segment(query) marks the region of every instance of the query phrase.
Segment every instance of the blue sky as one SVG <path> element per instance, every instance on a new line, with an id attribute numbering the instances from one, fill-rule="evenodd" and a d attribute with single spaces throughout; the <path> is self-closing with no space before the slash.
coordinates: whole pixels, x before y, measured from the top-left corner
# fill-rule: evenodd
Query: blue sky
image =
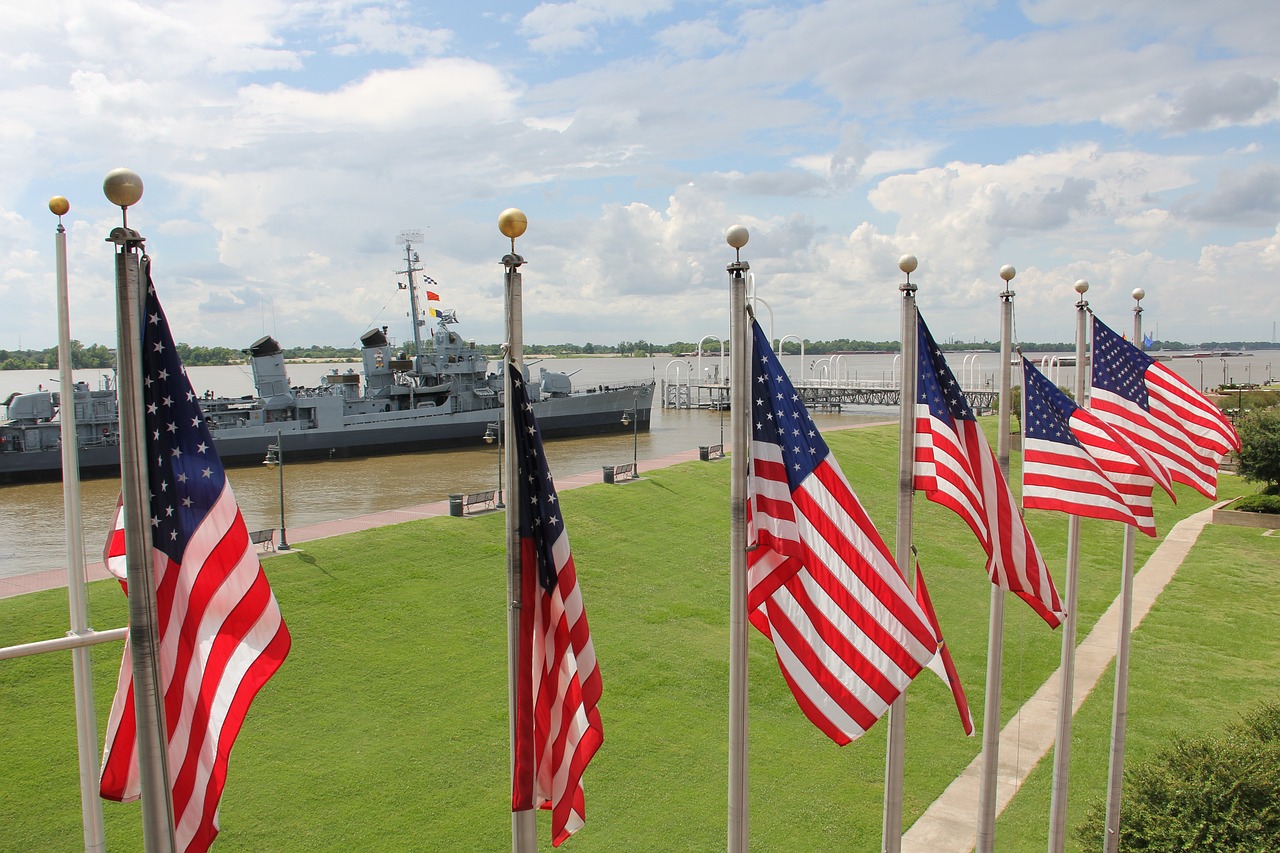
<path id="1" fill-rule="evenodd" d="M 1072 339 L 1076 279 L 1089 279 L 1091 306 L 1113 326 L 1127 322 L 1133 288 L 1145 288 L 1146 326 L 1173 340 L 1270 340 L 1280 313 L 1280 6 L 1248 0 L 1087 0 L 779 3 L 598 0 L 547 3 L 218 0 L 61 1 L 7 8 L 0 84 L 0 350 L 55 344 L 53 194 L 68 197 L 73 336 L 89 344 L 115 342 L 110 230 L 120 219 L 101 194 L 102 177 L 119 165 L 139 172 L 147 191 L 128 219 L 146 238 L 162 300 L 181 342 L 242 347 L 268 332 L 286 344 L 352 345 L 374 324 L 407 338 L 406 302 L 395 288 L 401 230 L 422 229 L 421 260 L 465 336 L 495 342 L 502 336 L 500 211 L 517 205 L 531 221 L 523 239 L 526 339 L 541 343 L 693 340 L 727 333 L 726 227 L 744 223 L 752 235 L 744 252 L 781 337 L 896 339 L 900 256 L 917 254 L 920 309 L 939 337 L 997 338 L 999 267 L 1017 266 L 1017 337 L 1035 341 Z"/>

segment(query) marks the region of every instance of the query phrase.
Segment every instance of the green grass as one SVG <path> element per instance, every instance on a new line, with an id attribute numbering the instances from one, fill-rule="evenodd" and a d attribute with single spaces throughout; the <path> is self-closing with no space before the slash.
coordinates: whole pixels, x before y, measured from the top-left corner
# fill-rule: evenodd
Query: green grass
<path id="1" fill-rule="evenodd" d="M 256 701 L 234 751 L 221 816 L 218 851 L 499 850 L 510 846 L 503 519 L 496 514 L 462 520 L 439 518 L 309 543 L 300 552 L 271 558 L 266 566 L 295 642 L 288 661 Z M 639 483 L 567 491 L 561 498 L 603 676 L 605 744 L 587 772 L 587 826 L 565 846 L 579 851 L 724 849 L 726 827 L 728 662 L 728 463 L 692 463 L 647 473 Z M 1135 758 L 1176 730 L 1213 727 L 1266 688 L 1275 663 L 1263 630 L 1234 634 L 1280 605 L 1265 579 L 1278 545 L 1253 533 L 1214 528 L 1139 632 L 1134 654 L 1129 754 Z M 884 767 L 884 725 L 842 750 L 829 742 L 801 715 L 778 672 L 769 643 L 753 631 L 750 642 L 751 839 L 760 851 L 878 850 Z M 81 841 L 70 664 L 61 652 L 0 663 L 0 851 L 70 850 Z M 957 517 L 921 498 L 915 500 L 915 534 L 936 606 L 980 726 L 990 589 L 975 540 Z M 911 823 L 979 751 L 982 736 L 963 738 L 950 695 L 936 678 L 924 677 L 909 690 L 904 814 Z M 827 434 L 828 441 L 887 541 L 894 541 L 897 430 L 875 428 Z M 1058 664 L 1061 638 L 1014 598 L 1007 612 L 1002 716 L 1007 720 Z M 1120 526 L 1085 522 L 1081 560 L 1079 636 L 1083 637 L 1118 591 Z M 1103 788 L 1110 713 L 1110 681 L 1089 699 L 1075 732 L 1072 813 Z M 0 602 L 0 646 L 61 635 L 67 623 L 65 592 L 49 592 Z M 1047 796 L 1039 769 L 999 825 L 1000 850 L 1043 850 L 1047 827 Z M 1038 511 L 1028 520 L 1060 586 L 1065 562 L 1066 517 Z M 105 803 L 106 837 L 112 850 L 141 850 L 138 806 Z M 104 726 L 119 660 L 119 645 L 96 648 L 93 658 L 99 726 Z M 112 582 L 92 587 L 93 624 L 101 628 L 123 625 L 125 600 Z M 1178 506 L 1158 505 L 1161 530 L 1209 503 L 1183 489 Z M 1139 566 L 1155 546 L 1139 536 Z M 540 815 L 539 838 L 546 847 L 547 815 Z M 1224 478 L 1223 495 L 1240 490 L 1235 480 Z M 1239 580 L 1224 584 L 1225 563 Z M 1175 678 L 1178 703 L 1165 695 Z"/>

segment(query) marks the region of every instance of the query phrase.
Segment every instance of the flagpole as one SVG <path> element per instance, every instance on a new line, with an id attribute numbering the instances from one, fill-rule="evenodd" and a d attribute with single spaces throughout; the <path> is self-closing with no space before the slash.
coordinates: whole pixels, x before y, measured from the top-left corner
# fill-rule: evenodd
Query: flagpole
<path id="1" fill-rule="evenodd" d="M 746 853 L 749 846 L 747 667 L 748 628 L 747 620 L 746 499 L 750 435 L 749 422 L 749 405 L 751 366 L 751 347 L 747 332 L 747 306 L 745 273 L 750 267 L 739 255 L 749 239 L 748 229 L 735 224 L 726 231 L 726 241 L 735 251 L 735 261 L 726 268 L 730 275 L 730 436 L 732 445 L 730 510 L 731 514 L 730 551 L 730 671 L 728 817 L 728 853 Z"/>
<path id="2" fill-rule="evenodd" d="M 1000 706 L 1001 699 L 1005 590 L 997 584 L 991 584 L 987 668 L 984 708 L 982 761 L 980 773 L 979 805 L 976 853 L 993 853 L 999 766 Z M 1001 306 L 1000 387 L 998 409 L 997 463 L 1005 479 L 1009 479 L 1010 453 L 1012 322 L 1014 292 L 1009 284 L 1016 275 L 1015 266 L 1005 264 L 998 273 L 1005 283 L 1005 290 L 1000 294 Z"/>
<path id="3" fill-rule="evenodd" d="M 910 274 L 919 266 L 916 257 L 907 253 L 900 258 L 898 266 L 906 276 L 906 281 L 898 287 L 902 295 L 901 340 L 902 371 L 900 388 L 899 471 L 895 552 L 897 564 L 909 587 L 912 583 L 911 574 L 901 568 L 911 564 L 912 500 L 914 493 L 914 463 L 915 409 L 918 363 L 917 355 L 918 345 L 917 316 L 915 294 L 918 287 L 910 282 Z M 905 690 L 890 706 L 888 717 L 882 847 L 883 853 L 897 853 L 901 850 L 905 751 Z"/>
<path id="4" fill-rule="evenodd" d="M 1077 623 L 1078 575 L 1080 532 L 1080 516 L 1068 515 L 1066 615 L 1064 620 L 1060 671 L 1061 681 L 1057 731 L 1054 752 L 1054 765 L 1050 812 L 1049 853 L 1062 853 L 1065 842 L 1068 776 L 1072 722 L 1076 627 Z M 1088 303 L 1084 296 L 1090 284 L 1082 279 L 1075 283 L 1074 288 L 1080 298 L 1077 303 L 1076 362 L 1074 393 L 1077 404 L 1083 404 L 1085 367 L 1085 346 Z"/>
<path id="5" fill-rule="evenodd" d="M 1116 668 L 1108 784 L 1104 846 L 1104 853 L 1117 853 L 1119 846 L 1126 731 L 1127 727 L 1127 700 L 1134 568 L 1135 564 L 1136 528 L 1126 523 L 1124 527 L 1120 621 L 1117 645 Z M 1134 301 L 1134 337 L 1135 345 L 1142 340 L 1141 300 L 1146 296 L 1142 287 L 1131 291 Z"/>
<path id="6" fill-rule="evenodd" d="M 106 176 L 103 187 L 107 199 L 122 209 L 123 225 L 112 230 L 107 242 L 115 243 L 118 342 L 120 450 L 129 622 L 144 848 L 147 853 L 176 850 L 168 759 L 163 690 L 157 647 L 159 625 L 150 538 L 147 526 L 149 486 L 145 450 L 142 386 L 142 295 L 140 291 L 140 251 L 145 238 L 127 225 L 127 208 L 140 200 L 144 189 L 139 175 L 127 169 L 115 169 Z"/>
<path id="7" fill-rule="evenodd" d="M 509 722 L 512 775 L 516 764 L 517 693 L 519 681 L 520 649 L 520 619 L 522 578 L 518 499 L 516 492 L 518 467 L 514 411 L 505 403 L 512 398 L 512 368 L 523 371 L 522 338 L 522 278 L 519 269 L 525 260 L 515 251 L 515 240 L 527 230 L 527 216 L 517 208 L 508 208 L 499 215 L 499 231 L 511 240 L 511 251 L 500 260 L 505 268 L 505 313 L 508 366 L 503 369 L 503 428 L 505 437 L 506 503 L 509 508 L 506 515 L 508 657 L 509 661 Z M 533 853 L 536 849 L 536 810 L 531 808 L 512 812 L 512 853 Z"/>
<path id="8" fill-rule="evenodd" d="M 71 636 L 80 637 L 90 634 L 85 589 L 85 569 L 75 397 L 70 333 L 66 233 L 61 217 L 69 211 L 69 203 L 65 197 L 57 196 L 49 200 L 49 208 L 58 218 L 55 240 L 59 338 L 60 406 L 64 515 L 68 555 L 68 586 Z M 93 700 L 93 687 L 90 651 L 86 645 L 72 650 L 73 673 L 83 828 L 86 853 L 105 850 L 102 809 L 97 787 L 99 773 L 96 716 Z"/>

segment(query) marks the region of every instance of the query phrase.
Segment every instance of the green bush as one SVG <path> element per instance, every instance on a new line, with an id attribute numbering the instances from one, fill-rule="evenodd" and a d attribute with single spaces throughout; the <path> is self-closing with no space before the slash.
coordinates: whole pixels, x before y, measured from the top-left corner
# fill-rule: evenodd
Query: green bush
<path id="1" fill-rule="evenodd" d="M 1270 494 L 1246 495 L 1227 507 L 1232 510 L 1263 513 L 1280 514 L 1280 495 Z"/>
<path id="2" fill-rule="evenodd" d="M 1126 771 L 1120 830 L 1120 849 L 1126 851 L 1167 851 L 1173 853 L 1271 853 L 1280 849 L 1280 703 L 1265 703 L 1222 735 L 1179 740 L 1147 762 Z M 1102 849 L 1105 830 L 1105 798 L 1095 803 L 1076 833 L 1087 849 Z"/>
<path id="3" fill-rule="evenodd" d="M 1239 456 L 1239 473 L 1247 480 L 1266 484 L 1268 492 L 1274 493 L 1280 481 L 1280 405 L 1250 413 L 1236 425 L 1242 444 Z"/>

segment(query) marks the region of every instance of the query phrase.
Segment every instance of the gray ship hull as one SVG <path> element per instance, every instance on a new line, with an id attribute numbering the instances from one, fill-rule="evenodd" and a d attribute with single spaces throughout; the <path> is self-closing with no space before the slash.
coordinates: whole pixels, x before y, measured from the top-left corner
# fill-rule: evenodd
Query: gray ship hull
<path id="1" fill-rule="evenodd" d="M 348 418 L 338 427 L 310 428 L 297 421 L 284 420 L 264 425 L 213 430 L 214 444 L 225 467 L 242 467 L 262 464 L 269 446 L 280 439 L 289 462 L 410 453 L 481 445 L 487 426 L 503 417 L 501 407 L 466 412 L 419 414 L 412 411 L 384 413 Z M 640 432 L 649 430 L 653 388 L 652 384 L 543 400 L 534 406 L 540 429 L 546 438 L 579 437 L 632 431 L 633 427 L 622 423 L 623 414 L 636 410 Z M 59 480 L 61 476 L 61 452 L 55 448 L 42 450 L 0 452 L 0 484 Z M 114 444 L 80 448 L 79 463 L 83 478 L 119 476 L 119 448 Z"/>

